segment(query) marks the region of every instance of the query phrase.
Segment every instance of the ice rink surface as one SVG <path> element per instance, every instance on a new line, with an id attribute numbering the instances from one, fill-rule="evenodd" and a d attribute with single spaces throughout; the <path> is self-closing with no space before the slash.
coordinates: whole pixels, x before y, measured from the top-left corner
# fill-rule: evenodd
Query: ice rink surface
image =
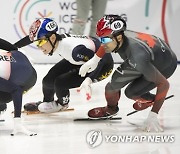
<path id="1" fill-rule="evenodd" d="M 104 89 L 105 85 L 110 79 L 110 77 L 103 81 L 102 82 L 93 84 L 93 95 L 91 101 L 86 101 L 83 92 L 77 93 L 75 89 L 71 90 L 70 108 L 74 108 L 74 111 L 61 112 L 50 114 L 22 115 L 23 123 L 28 129 L 37 133 L 39 135 L 33 137 L 20 134 L 13 136 L 9 136 L 13 128 L 13 106 L 12 102 L 8 104 L 8 108 L 1 118 L 5 119 L 5 122 L 0 122 L 0 154 L 100 154 L 98 153 L 107 154 L 178 154 L 180 143 L 180 69 L 178 67 L 175 73 L 169 80 L 170 82 L 170 89 L 168 95 L 174 94 L 173 98 L 166 100 L 159 114 L 159 121 L 164 128 L 164 132 L 160 133 L 153 132 L 149 133 L 143 132 L 138 128 L 146 118 L 150 110 L 150 108 L 134 114 L 130 116 L 126 116 L 129 112 L 133 111 L 132 105 L 134 102 L 126 98 L 122 91 L 121 98 L 119 102 L 119 106 L 120 110 L 117 116 L 122 117 L 122 120 L 110 121 L 111 120 L 101 121 L 74 122 L 73 119 L 78 118 L 87 117 L 87 113 L 89 109 L 100 106 L 105 106 L 106 104 L 104 96 Z M 42 78 L 53 65 L 34 65 L 35 68 L 38 74 L 38 79 L 36 85 L 27 93 L 23 96 L 23 104 L 34 101 L 42 100 L 41 83 Z M 127 140 L 121 140 L 125 135 Z M 136 140 L 130 140 L 136 136 Z M 96 133 L 93 138 L 92 132 Z M 165 136 L 167 140 L 163 142 Z M 128 141 L 128 137 L 132 137 Z M 150 141 L 149 138 L 154 139 Z M 139 140 L 143 138 L 144 140 Z"/>

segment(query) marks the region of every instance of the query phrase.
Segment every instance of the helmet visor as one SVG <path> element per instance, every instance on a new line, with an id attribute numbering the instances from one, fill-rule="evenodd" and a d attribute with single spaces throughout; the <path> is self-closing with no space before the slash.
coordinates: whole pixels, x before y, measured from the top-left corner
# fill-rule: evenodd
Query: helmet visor
<path id="1" fill-rule="evenodd" d="M 47 43 L 49 41 L 46 39 L 42 39 L 35 41 L 35 44 L 39 47 L 40 47 Z"/>
<path id="2" fill-rule="evenodd" d="M 100 37 L 99 39 L 102 44 L 104 44 L 114 41 L 109 37 Z"/>

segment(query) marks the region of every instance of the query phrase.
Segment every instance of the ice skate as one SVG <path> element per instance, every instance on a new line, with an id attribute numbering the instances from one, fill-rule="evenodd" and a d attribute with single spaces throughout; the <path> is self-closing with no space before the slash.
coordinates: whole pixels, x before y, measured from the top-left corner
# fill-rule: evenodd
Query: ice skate
<path id="1" fill-rule="evenodd" d="M 45 102 L 41 103 L 38 107 L 38 110 L 43 113 L 51 113 L 61 111 L 67 110 L 68 106 L 68 104 L 64 105 L 62 105 L 55 101 L 51 101 L 53 102 Z"/>
<path id="2" fill-rule="evenodd" d="M 144 110 L 145 109 L 153 105 L 154 103 L 154 102 L 147 100 L 146 100 L 142 99 L 144 100 L 140 99 L 139 100 L 135 100 L 137 101 L 133 104 L 133 108 L 138 111 Z"/>
<path id="3" fill-rule="evenodd" d="M 38 109 L 38 105 L 44 102 L 39 101 L 38 102 L 34 102 L 26 103 L 24 106 L 24 110 L 30 112 L 38 112 L 39 110 Z"/>
<path id="4" fill-rule="evenodd" d="M 119 110 L 118 106 L 112 108 L 112 107 L 107 106 L 105 107 L 100 107 L 89 110 L 88 115 L 90 119 L 105 119 L 103 118 L 107 119 L 105 118 L 110 118 L 116 115 L 117 115 L 117 114 Z"/>
<path id="5" fill-rule="evenodd" d="M 24 127 L 21 121 L 21 118 L 14 118 L 14 128 L 11 134 L 11 136 L 13 136 L 19 133 L 22 133 L 29 136 L 36 136 L 37 134 L 37 133 L 29 131 L 28 129 Z"/>

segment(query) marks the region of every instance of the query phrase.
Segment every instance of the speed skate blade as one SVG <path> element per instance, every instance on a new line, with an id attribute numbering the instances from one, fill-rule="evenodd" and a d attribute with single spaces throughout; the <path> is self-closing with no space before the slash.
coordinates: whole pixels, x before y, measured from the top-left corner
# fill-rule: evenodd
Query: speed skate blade
<path id="1" fill-rule="evenodd" d="M 23 110 L 25 111 L 21 111 L 21 113 L 24 113 L 28 115 L 39 114 L 51 114 L 49 113 L 45 113 L 38 111 L 29 111 Z M 74 108 L 68 108 L 68 109 L 57 111 L 60 112 L 65 112 L 70 111 L 74 111 Z M 58 112 L 54 112 L 52 113 L 56 113 Z M 14 113 L 14 112 L 15 111 L 11 112 Z"/>
<path id="2" fill-rule="evenodd" d="M 109 120 L 120 120 L 123 118 L 119 117 L 112 117 L 108 118 L 100 118 L 96 119 L 86 118 L 79 118 L 73 120 L 75 121 L 96 121 Z"/>
<path id="3" fill-rule="evenodd" d="M 24 113 L 28 114 L 26 115 L 39 114 L 52 114 L 50 113 L 45 113 L 38 111 L 24 111 Z M 57 111 L 60 112 L 65 112 L 70 111 L 74 111 L 74 108 L 68 108 L 68 109 Z M 58 112 L 54 112 L 52 113 L 56 113 Z"/>

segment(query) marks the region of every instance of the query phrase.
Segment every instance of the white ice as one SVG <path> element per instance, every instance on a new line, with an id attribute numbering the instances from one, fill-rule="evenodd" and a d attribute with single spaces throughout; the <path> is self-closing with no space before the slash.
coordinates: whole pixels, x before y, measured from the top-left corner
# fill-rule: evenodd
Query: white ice
<path id="1" fill-rule="evenodd" d="M 117 116 L 122 117 L 122 120 L 112 121 L 97 121 L 75 122 L 72 119 L 86 117 L 89 109 L 100 106 L 105 106 L 106 102 L 104 96 L 104 89 L 105 85 L 110 79 L 110 77 L 100 83 L 96 83 L 92 86 L 93 90 L 93 95 L 91 101 L 86 101 L 83 91 L 81 94 L 77 93 L 75 89 L 71 90 L 70 108 L 74 108 L 74 111 L 61 112 L 50 114 L 45 114 L 29 115 L 23 114 L 22 117 L 24 126 L 30 130 L 35 132 L 39 135 L 33 137 L 20 134 L 13 136 L 9 136 L 13 128 L 13 114 L 11 113 L 13 110 L 13 106 L 12 102 L 9 103 L 7 111 L 3 114 L 1 118 L 5 119 L 5 122 L 0 122 L 0 154 L 56 154 L 60 153 L 65 154 L 100 154 L 98 153 L 107 154 L 177 154 L 180 144 L 180 91 L 180 70 L 178 67 L 175 73 L 169 80 L 171 86 L 168 95 L 174 94 L 174 97 L 164 102 L 164 104 L 159 114 L 159 120 L 164 129 L 164 133 L 159 133 L 153 132 L 149 133 L 143 132 L 138 128 L 146 118 L 150 109 L 142 111 L 130 116 L 126 116 L 129 112 L 133 111 L 132 105 L 133 101 L 126 98 L 122 91 L 121 98 L 119 102 L 119 106 L 120 110 Z M 38 74 L 38 80 L 35 86 L 27 93 L 23 96 L 23 104 L 30 102 L 42 100 L 41 82 L 43 77 L 53 65 L 34 65 L 35 68 Z M 164 143 L 162 141 L 154 143 L 146 141 L 133 143 L 129 142 L 124 143 L 120 142 L 116 142 L 116 137 L 123 136 L 138 136 L 174 136 L 175 141 L 171 143 L 170 142 Z M 103 141 L 99 146 L 93 148 L 86 141 L 88 132 L 93 130 L 98 131 L 99 129 L 102 133 Z M 106 142 L 105 137 L 110 136 L 114 135 L 114 138 L 111 138 L 111 142 Z"/>

